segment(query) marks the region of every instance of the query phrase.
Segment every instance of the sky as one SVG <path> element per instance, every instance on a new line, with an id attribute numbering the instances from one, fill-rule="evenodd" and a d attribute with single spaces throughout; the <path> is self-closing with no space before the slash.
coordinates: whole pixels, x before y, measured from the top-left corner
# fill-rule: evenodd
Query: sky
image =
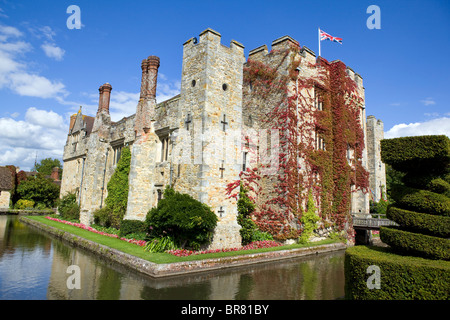
<path id="1" fill-rule="evenodd" d="M 24 170 L 30 170 L 36 161 L 49 157 L 61 160 L 68 132 L 69 118 L 82 107 L 83 114 L 95 116 L 98 105 L 98 88 L 108 81 L 112 86 L 110 111 L 113 122 L 135 113 L 139 95 L 141 75 L 140 62 L 151 54 L 161 58 L 158 78 L 157 101 L 161 102 L 179 93 L 181 76 L 183 43 L 209 27 L 222 35 L 222 44 L 228 46 L 233 39 L 245 45 L 245 56 L 251 50 L 265 44 L 270 48 L 272 40 L 288 35 L 318 54 L 318 28 L 343 40 L 342 44 L 329 41 L 321 41 L 321 55 L 329 61 L 339 59 L 362 76 L 365 89 L 366 116 L 373 115 L 384 123 L 385 138 L 430 134 L 444 134 L 450 137 L 450 0 L 396 1 L 372 0 L 272 1 L 258 0 L 161 1 L 77 0 L 0 0 L 0 165 L 15 165 Z M 67 9 L 72 5 L 78 6 L 80 19 L 76 20 L 76 12 Z M 379 14 L 367 8 L 376 4 Z M 76 21 L 80 21 L 80 28 L 72 28 Z M 379 21 L 379 28 L 368 27 Z"/>

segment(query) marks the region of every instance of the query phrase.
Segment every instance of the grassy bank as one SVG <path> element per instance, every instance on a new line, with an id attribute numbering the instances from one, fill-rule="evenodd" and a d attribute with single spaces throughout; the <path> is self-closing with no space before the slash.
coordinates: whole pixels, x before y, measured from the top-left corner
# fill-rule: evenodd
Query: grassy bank
<path id="1" fill-rule="evenodd" d="M 286 250 L 310 247 L 338 242 L 339 241 L 329 239 L 309 244 L 295 244 L 277 247 L 248 250 L 212 253 L 182 257 L 178 257 L 167 253 L 151 253 L 144 251 L 142 247 L 116 238 L 112 238 L 104 235 L 97 234 L 93 232 L 59 222 L 49 220 L 42 216 L 27 216 L 26 218 L 71 234 L 81 237 L 85 239 L 123 252 L 151 262 L 160 264 L 207 259 L 244 255 L 282 250 Z"/>

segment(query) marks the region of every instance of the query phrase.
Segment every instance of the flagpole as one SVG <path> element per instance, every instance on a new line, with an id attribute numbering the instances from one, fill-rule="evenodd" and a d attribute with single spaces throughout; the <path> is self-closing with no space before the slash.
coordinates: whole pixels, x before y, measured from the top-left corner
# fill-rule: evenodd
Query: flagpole
<path id="1" fill-rule="evenodd" d="M 320 26 L 318 29 L 318 35 L 319 49 L 319 58 L 321 55 L 321 48 L 320 33 Z"/>

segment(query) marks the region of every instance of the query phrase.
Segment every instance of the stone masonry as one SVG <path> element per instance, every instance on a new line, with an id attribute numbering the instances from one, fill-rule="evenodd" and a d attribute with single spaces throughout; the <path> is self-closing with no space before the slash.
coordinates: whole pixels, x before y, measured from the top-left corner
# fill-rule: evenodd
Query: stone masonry
<path id="1" fill-rule="evenodd" d="M 216 214 L 219 220 L 209 249 L 241 246 L 238 222 L 236 200 L 226 194 L 226 185 L 239 179 L 239 175 L 248 161 L 245 156 L 240 131 L 258 127 L 258 118 L 264 115 L 263 111 L 257 114 L 244 102 L 253 100 L 243 82 L 243 69 L 246 62 L 243 45 L 233 39 L 228 47 L 222 44 L 220 33 L 207 28 L 196 38 L 188 39 L 183 46 L 183 58 L 180 94 L 161 103 L 156 103 L 157 78 L 160 59 L 155 56 L 150 56 L 141 62 L 142 76 L 139 101 L 134 114 L 117 122 L 112 122 L 109 113 L 109 103 L 112 87 L 108 82 L 99 88 L 99 107 L 95 117 L 83 115 L 81 111 L 71 117 L 69 132 L 63 158 L 64 166 L 61 184 L 61 196 L 68 192 L 76 192 L 81 208 L 81 223 L 88 224 L 93 223 L 93 212 L 104 205 L 107 194 L 106 185 L 113 174 L 123 146 L 131 146 L 128 205 L 125 219 L 144 220 L 149 209 L 156 206 L 166 186 L 171 185 L 177 191 L 189 194 L 210 207 Z M 368 214 L 368 194 L 354 195 L 354 209 Z M 271 58 L 265 45 L 249 52 L 249 58 L 266 60 Z M 287 36 L 273 41 L 272 48 L 281 47 L 294 40 Z M 315 62 L 316 58 L 312 51 L 304 47 L 302 51 L 305 62 Z M 363 96 L 362 78 L 353 72 L 355 78 Z M 315 71 L 304 67 L 301 76 Z M 365 114 L 364 109 L 361 116 L 364 124 Z M 370 163 L 366 156 L 364 164 Z"/>

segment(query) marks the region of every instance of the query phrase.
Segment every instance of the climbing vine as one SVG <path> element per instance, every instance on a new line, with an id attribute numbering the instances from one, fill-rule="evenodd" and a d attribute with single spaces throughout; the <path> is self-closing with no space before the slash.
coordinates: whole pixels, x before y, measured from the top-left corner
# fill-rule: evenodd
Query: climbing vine
<path id="1" fill-rule="evenodd" d="M 270 164 L 260 162 L 241 172 L 240 179 L 227 185 L 227 193 L 232 197 L 237 197 L 241 183 L 249 192 L 249 197 L 255 203 L 254 220 L 261 231 L 268 232 L 278 239 L 298 238 L 303 229 L 301 218 L 305 211 L 310 193 L 319 207 L 319 214 L 324 224 L 333 226 L 339 231 L 345 230 L 349 217 L 352 191 L 361 190 L 365 191 L 368 186 L 368 174 L 361 163 L 364 147 L 364 134 L 360 118 L 360 105 L 362 101 L 358 94 L 356 83 L 346 75 L 346 65 L 339 61 L 330 63 L 320 57 L 315 64 L 302 61 L 299 45 L 292 44 L 286 49 L 272 50 L 263 61 L 249 59 L 244 68 L 244 87 L 251 91 L 244 94 L 244 108 L 256 116 L 259 129 L 275 130 L 279 138 L 275 144 L 268 144 L 268 150 L 278 150 L 278 166 L 276 172 L 269 173 L 265 170 Z M 307 77 L 297 71 L 299 66 L 308 69 L 315 69 L 314 76 Z M 252 137 L 244 136 L 245 143 L 250 145 L 252 138 L 254 144 L 261 143 L 262 136 Z M 319 138 L 321 142 L 320 148 L 316 147 Z M 319 102 L 322 108 L 317 108 Z"/>

